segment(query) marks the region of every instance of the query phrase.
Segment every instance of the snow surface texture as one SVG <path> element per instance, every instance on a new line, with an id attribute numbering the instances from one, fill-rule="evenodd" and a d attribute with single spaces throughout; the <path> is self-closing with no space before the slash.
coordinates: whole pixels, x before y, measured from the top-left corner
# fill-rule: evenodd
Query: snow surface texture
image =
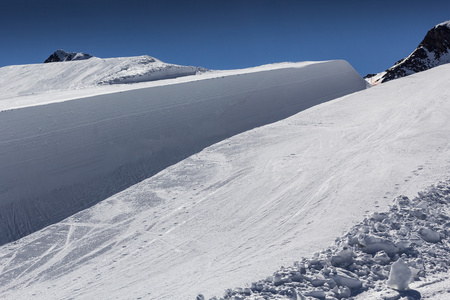
<path id="1" fill-rule="evenodd" d="M 59 63 L 52 63 L 8 66 L 0 68 L 0 101 L 13 97 L 30 95 L 58 90 L 69 90 L 84 89 L 92 86 L 126 83 L 133 83 L 165 79 L 186 76 L 195 74 L 203 69 L 190 66 L 183 66 L 165 63 L 150 56 L 145 55 L 135 57 L 113 58 L 102 59 L 95 57 L 85 60 L 70 61 Z"/>
<path id="2" fill-rule="evenodd" d="M 365 88 L 365 82 L 346 61 L 331 61 L 320 63 L 300 64 L 296 67 L 224 77 L 165 86 L 146 88 L 46 105 L 3 111 L 0 116 L 0 136 L 2 153 L 0 163 L 1 178 L 0 185 L 0 244 L 11 241 L 63 219 L 120 191 L 193 154 L 223 139 L 244 131 L 282 119 L 322 102 Z"/>
<path id="3" fill-rule="evenodd" d="M 413 74 L 419 72 L 444 64 L 450 63 L 450 20 L 437 25 L 427 32 L 426 36 L 416 49 L 407 57 L 397 62 L 394 66 L 383 72 L 376 74 L 370 74 L 364 77 L 370 84 L 374 85 Z"/>
<path id="4" fill-rule="evenodd" d="M 282 265 L 290 265 L 295 261 L 328 247 L 338 237 L 362 220 L 367 213 L 388 211 L 391 200 L 402 194 L 411 198 L 419 192 L 449 175 L 450 100 L 449 65 L 445 65 L 337 99 L 308 109 L 280 122 L 248 131 L 220 142 L 136 185 L 56 224 L 0 248 L 1 276 L 0 297 L 12 299 L 112 299 L 194 299 L 200 292 L 206 296 L 221 295 L 228 288 L 259 280 L 272 273 Z M 387 258 L 379 255 L 380 262 Z"/>
<path id="5" fill-rule="evenodd" d="M 420 291 L 409 290 L 410 283 L 415 280 L 422 283 L 426 276 L 446 274 L 448 279 L 450 248 L 450 182 L 443 182 L 421 193 L 412 200 L 405 196 L 397 197 L 388 212 L 374 213 L 355 226 L 346 234 L 335 241 L 334 245 L 314 254 L 311 259 L 302 259 L 291 266 L 282 268 L 266 279 L 252 283 L 250 287 L 229 289 L 221 299 L 303 299 L 307 297 L 329 300 L 347 298 L 361 294 L 358 299 L 397 299 L 408 296 L 412 299 L 419 299 Z M 450 297 L 450 284 L 441 291 Z"/>

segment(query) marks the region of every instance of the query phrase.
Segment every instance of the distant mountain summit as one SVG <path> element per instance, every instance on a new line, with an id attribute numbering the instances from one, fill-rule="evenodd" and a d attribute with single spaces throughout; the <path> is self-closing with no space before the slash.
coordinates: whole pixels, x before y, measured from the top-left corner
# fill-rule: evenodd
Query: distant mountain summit
<path id="1" fill-rule="evenodd" d="M 394 66 L 381 73 L 365 75 L 365 78 L 369 83 L 374 84 L 382 83 L 429 69 L 443 64 L 450 63 L 450 20 L 437 25 L 428 32 L 423 40 L 413 52 L 407 57 L 398 61 Z"/>
<path id="2" fill-rule="evenodd" d="M 82 60 L 88 59 L 94 57 L 91 55 L 82 53 L 74 52 L 70 52 L 70 53 L 60 49 L 56 51 L 47 58 L 44 62 L 44 63 L 57 62 L 69 61 Z"/>

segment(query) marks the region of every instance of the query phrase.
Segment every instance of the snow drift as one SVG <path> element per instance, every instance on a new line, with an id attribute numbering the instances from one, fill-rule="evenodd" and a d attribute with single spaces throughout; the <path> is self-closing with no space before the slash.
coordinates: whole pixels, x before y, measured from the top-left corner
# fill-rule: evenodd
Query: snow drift
<path id="1" fill-rule="evenodd" d="M 4 111 L 0 113 L 0 136 L 1 146 L 0 175 L 0 243 L 12 241 L 52 223 L 59 221 L 120 191 L 191 155 L 212 144 L 238 133 L 285 118 L 302 110 L 334 98 L 366 88 L 365 82 L 346 61 L 331 61 L 322 63 L 294 64 L 288 68 L 218 78 L 150 88 L 145 88 L 51 104 Z"/>
<path id="2" fill-rule="evenodd" d="M 165 63 L 155 58 L 145 55 L 141 56 L 131 57 L 108 58 L 104 59 L 93 57 L 84 60 L 68 61 L 53 63 L 8 66 L 0 68 L 0 100 L 17 96 L 32 95 L 49 91 L 83 89 L 95 86 L 102 85 L 126 83 L 133 83 L 158 80 L 193 75 L 200 71 L 206 69 L 190 66 L 184 66 Z"/>

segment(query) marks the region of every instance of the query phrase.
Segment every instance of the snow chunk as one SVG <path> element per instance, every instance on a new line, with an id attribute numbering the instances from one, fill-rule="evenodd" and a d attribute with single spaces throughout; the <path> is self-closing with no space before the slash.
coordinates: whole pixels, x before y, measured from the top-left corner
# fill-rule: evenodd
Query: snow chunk
<path id="1" fill-rule="evenodd" d="M 394 201 L 394 207 L 395 205 L 398 206 L 400 208 L 405 208 L 410 207 L 412 203 L 411 202 L 409 198 L 405 196 L 398 196 Z"/>
<path id="2" fill-rule="evenodd" d="M 325 299 L 326 295 L 324 291 L 320 290 L 313 290 L 315 291 L 310 291 L 305 293 L 304 296 L 311 297 L 319 299 Z"/>
<path id="3" fill-rule="evenodd" d="M 401 258 L 398 260 L 392 265 L 387 284 L 390 287 L 397 290 L 407 290 L 412 277 L 412 273 L 410 269 L 406 263 Z"/>
<path id="4" fill-rule="evenodd" d="M 374 260 L 375 262 L 381 265 L 385 265 L 389 263 L 390 262 L 390 258 L 389 257 L 386 253 L 385 251 L 380 251 L 375 255 Z"/>
<path id="5" fill-rule="evenodd" d="M 339 267 L 346 267 L 352 264 L 353 262 L 353 251 L 349 248 L 345 248 L 339 252 L 334 256 L 331 257 L 331 261 L 330 262 L 332 266 Z"/>
<path id="6" fill-rule="evenodd" d="M 359 280 L 357 275 L 347 270 L 339 268 L 336 269 L 336 274 L 331 275 L 330 277 L 335 281 L 338 286 L 343 286 L 347 287 L 352 290 L 356 289 L 360 289 L 362 286 L 362 282 Z"/>
<path id="7" fill-rule="evenodd" d="M 427 242 L 431 243 L 435 243 L 440 242 L 441 239 L 440 234 L 428 228 L 423 227 L 419 229 L 419 235 Z"/>
<path id="8" fill-rule="evenodd" d="M 388 255 L 392 257 L 393 256 L 398 253 L 398 249 L 396 245 L 391 241 L 387 239 L 369 234 L 361 234 L 358 238 L 359 243 L 363 246 L 362 251 L 370 254 L 374 254 L 380 251 L 384 251 Z"/>

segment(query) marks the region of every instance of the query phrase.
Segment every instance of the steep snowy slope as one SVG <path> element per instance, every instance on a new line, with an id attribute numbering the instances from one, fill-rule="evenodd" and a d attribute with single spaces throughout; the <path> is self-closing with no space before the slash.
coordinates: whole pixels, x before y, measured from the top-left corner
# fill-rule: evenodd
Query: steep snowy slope
<path id="1" fill-rule="evenodd" d="M 327 62 L 291 64 L 287 67 L 266 71 L 220 77 L 176 84 L 156 86 L 62 102 L 4 111 L 0 114 L 0 139 L 1 143 L 0 170 L 0 244 L 13 240 L 58 221 L 134 184 L 220 140 L 252 128 L 274 122 L 317 104 L 365 88 L 365 82 L 346 61 L 331 61 Z"/>
<path id="2" fill-rule="evenodd" d="M 364 77 L 371 84 L 376 84 L 385 82 L 413 74 L 419 72 L 444 64 L 450 63 L 450 20 L 437 25 L 428 31 L 424 39 L 412 53 L 407 57 L 398 61 L 394 66 L 383 72 L 376 74 L 370 74 Z"/>
<path id="3" fill-rule="evenodd" d="M 196 74 L 199 70 L 197 67 L 168 64 L 149 56 L 145 56 L 112 58 L 103 59 L 95 57 L 85 60 L 68 61 L 52 63 L 25 65 L 18 65 L 8 66 L 0 68 L 0 102 L 1 100 L 17 96 L 30 95 L 57 90 L 67 90 L 82 89 L 99 85 L 103 85 L 125 83 L 133 83 L 179 77 Z"/>
<path id="4" fill-rule="evenodd" d="M 0 248 L 0 294 L 2 298 L 19 299 L 64 299 L 194 299 L 197 294 L 222 295 L 224 289 L 260 279 L 270 274 L 281 265 L 288 264 L 327 246 L 368 212 L 387 209 L 388 202 L 401 193 L 410 196 L 450 174 L 450 107 L 449 64 L 343 97 L 308 109 L 280 122 L 248 131 L 223 141 L 92 207 L 45 229 Z"/>

